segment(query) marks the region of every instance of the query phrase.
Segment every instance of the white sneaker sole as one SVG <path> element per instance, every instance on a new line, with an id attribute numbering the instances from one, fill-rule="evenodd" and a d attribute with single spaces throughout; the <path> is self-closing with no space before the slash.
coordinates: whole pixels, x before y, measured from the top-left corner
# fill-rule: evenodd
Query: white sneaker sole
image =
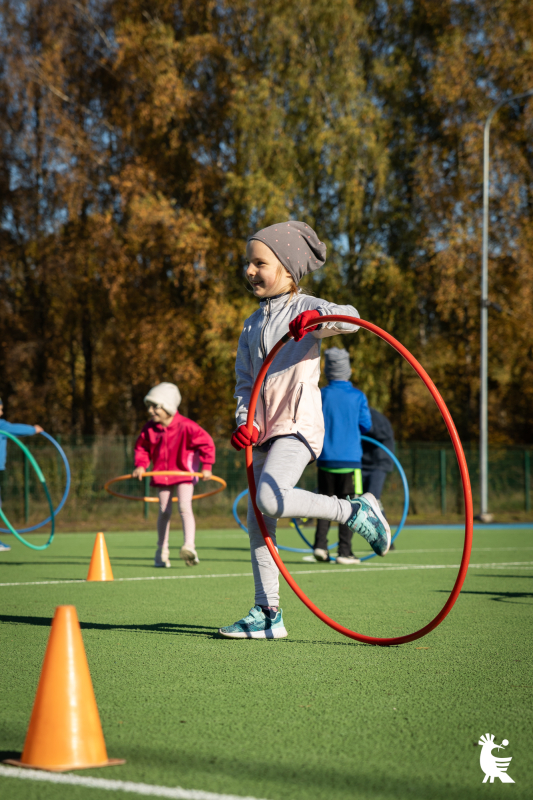
<path id="1" fill-rule="evenodd" d="M 244 632 L 227 633 L 220 629 L 218 630 L 219 635 L 225 638 L 238 639 L 279 639 L 287 637 L 288 633 L 284 627 L 280 627 L 275 629 L 271 629 L 266 631 Z"/>
<path id="2" fill-rule="evenodd" d="M 383 515 L 379 506 L 378 501 L 373 494 L 368 492 L 360 496 L 365 499 L 371 506 L 376 515 L 380 520 L 384 526 L 386 530 L 387 534 L 387 546 L 386 550 L 382 554 L 376 554 L 381 556 L 379 557 L 384 557 L 388 552 L 390 548 L 391 542 L 391 532 L 390 527 L 387 521 Z"/>
<path id="3" fill-rule="evenodd" d="M 170 561 L 166 562 L 162 562 L 158 563 L 154 562 L 154 567 L 159 568 L 169 568 L 172 566 L 171 565 Z"/>
<path id="4" fill-rule="evenodd" d="M 356 565 L 361 563 L 360 559 L 355 558 L 351 559 L 349 559 L 341 557 L 337 557 L 335 561 L 337 564 L 344 565 Z"/>
<path id="5" fill-rule="evenodd" d="M 319 563 L 323 564 L 330 563 L 330 564 L 335 563 L 335 556 L 333 555 L 332 554 L 328 560 L 329 561 L 325 561 L 317 560 L 315 556 L 313 555 L 307 555 L 302 557 L 302 561 L 308 563 L 315 563 L 315 564 Z"/>

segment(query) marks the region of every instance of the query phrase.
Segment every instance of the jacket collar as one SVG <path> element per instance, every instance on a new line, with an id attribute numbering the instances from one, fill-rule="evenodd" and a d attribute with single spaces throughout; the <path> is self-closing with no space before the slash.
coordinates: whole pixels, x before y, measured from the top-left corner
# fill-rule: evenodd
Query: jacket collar
<path id="1" fill-rule="evenodd" d="M 179 419 L 181 416 L 178 410 L 172 420 L 169 426 L 165 426 L 160 423 L 151 421 L 150 424 L 152 425 L 153 429 L 160 433 L 175 428 L 179 423 Z"/>
<path id="2" fill-rule="evenodd" d="M 260 306 L 263 311 L 269 304 L 271 312 L 277 311 L 285 307 L 290 296 L 290 292 L 286 292 L 269 298 L 266 298 L 260 301 Z"/>

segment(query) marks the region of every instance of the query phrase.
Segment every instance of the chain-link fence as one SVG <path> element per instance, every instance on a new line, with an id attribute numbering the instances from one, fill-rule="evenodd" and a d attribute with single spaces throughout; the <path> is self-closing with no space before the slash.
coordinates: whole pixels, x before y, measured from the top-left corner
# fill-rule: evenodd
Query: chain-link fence
<path id="1" fill-rule="evenodd" d="M 158 505 L 117 499 L 104 491 L 104 483 L 111 478 L 130 473 L 133 466 L 133 438 L 95 437 L 59 438 L 70 463 L 72 482 L 68 503 L 57 519 L 61 529 L 78 529 L 100 527 L 104 529 L 137 528 L 153 524 Z M 450 443 L 399 443 L 396 454 L 406 473 L 410 491 L 410 519 L 446 520 L 463 513 L 462 489 L 456 459 Z M 493 446 L 490 450 L 489 480 L 490 510 L 501 516 L 528 519 L 531 515 L 531 466 L 533 448 Z M 49 514 L 41 486 L 18 446 L 9 441 L 6 470 L 0 473 L 0 488 L 5 512 L 16 527 L 35 523 Z M 227 526 L 231 523 L 231 507 L 235 498 L 247 485 L 243 453 L 237 453 L 224 442 L 218 444 L 215 474 L 227 480 L 227 490 L 194 505 L 199 524 Z M 50 443 L 39 436 L 24 439 L 35 456 L 44 474 L 55 504 L 61 499 L 65 478 L 61 458 Z M 388 477 L 382 499 L 390 519 L 399 519 L 403 505 L 403 487 L 396 470 Z M 476 504 L 479 477 L 477 444 L 465 448 Z M 115 486 L 119 492 L 144 496 L 144 483 L 130 480 Z M 316 487 L 316 466 L 308 465 L 299 485 L 313 491 Z M 200 484 L 197 491 L 209 490 L 217 484 Z"/>

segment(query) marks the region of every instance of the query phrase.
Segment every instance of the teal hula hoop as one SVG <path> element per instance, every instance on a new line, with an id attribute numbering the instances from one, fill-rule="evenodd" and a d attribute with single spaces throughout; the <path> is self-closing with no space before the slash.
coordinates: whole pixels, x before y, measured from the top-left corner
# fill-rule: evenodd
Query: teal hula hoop
<path id="1" fill-rule="evenodd" d="M 64 493 L 54 513 L 57 516 L 62 509 L 68 497 L 71 483 L 71 473 L 69 463 L 65 453 L 61 446 L 51 435 L 44 431 L 40 431 L 40 435 L 48 439 L 58 452 L 63 462 L 66 480 Z M 20 534 L 32 532 L 42 527 L 51 522 L 52 517 L 48 516 L 46 519 L 34 525 L 24 528 L 18 529 Z M 0 533 L 7 533 L 10 529 L 0 528 Z"/>
<path id="2" fill-rule="evenodd" d="M 9 531 L 22 543 L 31 549 L 38 551 L 46 549 L 53 541 L 55 530 L 55 514 L 53 505 L 49 491 L 43 474 L 35 458 L 25 445 L 15 436 L 3 430 L 0 434 L 15 442 L 21 449 L 32 465 L 36 473 L 38 479 L 42 485 L 50 508 L 51 532 L 48 541 L 43 545 L 38 546 L 26 541 L 11 524 L 0 506 L 0 516 L 6 525 Z"/>

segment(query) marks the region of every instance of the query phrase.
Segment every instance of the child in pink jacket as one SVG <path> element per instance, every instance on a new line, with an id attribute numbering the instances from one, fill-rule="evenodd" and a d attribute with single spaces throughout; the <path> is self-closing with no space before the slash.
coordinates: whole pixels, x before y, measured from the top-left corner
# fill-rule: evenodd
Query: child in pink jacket
<path id="1" fill-rule="evenodd" d="M 152 388 L 144 399 L 151 420 L 143 427 L 135 446 L 135 468 L 132 475 L 141 480 L 152 460 L 152 471 L 180 470 L 190 472 L 198 472 L 201 464 L 202 477 L 206 480 L 210 478 L 215 460 L 215 445 L 210 435 L 195 422 L 179 414 L 178 409 L 182 397 L 176 384 L 164 382 Z M 155 567 L 170 567 L 169 552 L 169 536 L 173 493 L 176 486 L 184 534 L 184 543 L 179 554 L 188 567 L 199 563 L 195 545 L 195 520 L 192 508 L 192 496 L 197 477 L 177 476 L 155 476 L 151 478 L 151 485 L 157 487 L 159 497 L 158 540 L 154 563 Z"/>

